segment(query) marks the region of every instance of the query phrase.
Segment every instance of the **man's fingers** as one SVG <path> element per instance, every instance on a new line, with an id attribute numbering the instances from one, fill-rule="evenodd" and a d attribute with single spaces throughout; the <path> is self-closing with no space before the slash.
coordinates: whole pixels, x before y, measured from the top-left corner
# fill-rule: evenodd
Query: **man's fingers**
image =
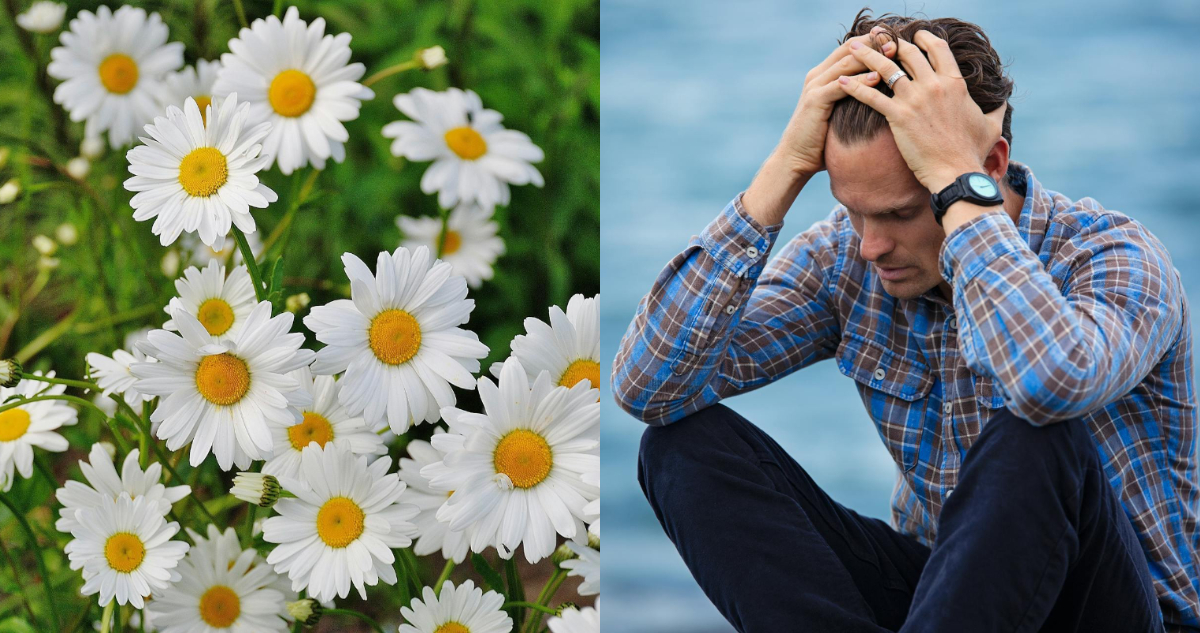
<path id="1" fill-rule="evenodd" d="M 1006 102 L 991 112 L 984 114 L 992 123 L 993 125 L 992 135 L 998 138 L 1002 135 L 1004 117 L 1007 110 L 1007 102 Z"/>
<path id="2" fill-rule="evenodd" d="M 914 36 L 914 42 L 928 54 L 929 62 L 936 73 L 951 77 L 961 77 L 961 73 L 948 43 L 926 30 L 919 30 Z"/>
<path id="3" fill-rule="evenodd" d="M 858 42 L 868 46 L 872 45 L 874 34 L 869 33 L 864 35 L 854 37 L 843 43 L 833 50 L 827 58 L 811 70 L 809 74 L 810 77 L 817 77 L 826 73 L 831 67 L 839 62 L 846 56 L 850 54 L 850 47 L 853 42 Z"/>
<path id="4" fill-rule="evenodd" d="M 851 46 L 851 53 L 865 64 L 870 69 L 878 72 L 881 77 L 889 77 L 901 68 L 893 61 L 881 53 L 867 46 L 856 47 Z M 902 77 L 895 82 L 892 86 L 893 91 L 898 94 L 905 89 L 899 84 L 906 82 Z"/>
<path id="5" fill-rule="evenodd" d="M 839 87 L 844 94 L 852 97 L 866 104 L 887 117 L 893 102 L 881 92 L 873 88 L 873 84 L 877 83 L 881 75 L 876 70 L 866 74 L 848 77 L 844 76 L 832 83 L 829 87 Z"/>
<path id="6" fill-rule="evenodd" d="M 907 68 L 905 69 L 911 76 L 915 80 L 919 81 L 921 78 L 935 73 L 933 68 L 918 47 L 909 41 L 901 39 L 897 43 L 899 47 L 898 52 L 898 58 Z"/>

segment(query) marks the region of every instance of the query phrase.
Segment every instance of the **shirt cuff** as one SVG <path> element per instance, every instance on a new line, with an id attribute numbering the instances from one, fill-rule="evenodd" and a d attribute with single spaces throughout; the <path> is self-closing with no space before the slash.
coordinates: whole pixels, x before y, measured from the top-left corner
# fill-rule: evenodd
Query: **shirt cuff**
<path id="1" fill-rule="evenodd" d="M 1028 247 L 1010 217 L 1002 211 L 994 210 L 982 214 L 962 224 L 949 234 L 942 244 L 939 259 L 943 278 L 953 285 L 957 274 L 959 281 L 964 283 L 972 279 L 996 259 Z"/>
<path id="2" fill-rule="evenodd" d="M 736 276 L 756 279 L 763 269 L 770 250 L 782 227 L 782 223 L 764 227 L 747 213 L 742 205 L 743 192 L 737 195 L 725 208 L 720 215 L 709 224 L 699 236 L 701 246 L 717 262 Z"/>

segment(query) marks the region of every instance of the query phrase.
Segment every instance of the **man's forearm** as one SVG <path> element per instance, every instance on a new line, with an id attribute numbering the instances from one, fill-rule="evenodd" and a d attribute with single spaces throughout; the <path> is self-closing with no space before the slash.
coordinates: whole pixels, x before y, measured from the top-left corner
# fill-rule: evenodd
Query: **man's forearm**
<path id="1" fill-rule="evenodd" d="M 765 161 L 742 198 L 743 208 L 752 218 L 764 227 L 772 226 L 780 223 L 802 189 L 812 176 L 798 173 L 774 151 Z"/>

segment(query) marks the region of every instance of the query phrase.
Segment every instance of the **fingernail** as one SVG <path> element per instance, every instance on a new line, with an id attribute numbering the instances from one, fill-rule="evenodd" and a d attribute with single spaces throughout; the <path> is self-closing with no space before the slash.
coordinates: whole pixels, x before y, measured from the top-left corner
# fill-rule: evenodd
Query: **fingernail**
<path id="1" fill-rule="evenodd" d="M 849 78 L 845 76 L 840 76 L 838 79 L 839 83 L 844 85 L 849 83 Z"/>
<path id="2" fill-rule="evenodd" d="M 883 45 L 882 49 L 886 54 L 886 52 L 890 52 L 895 48 L 895 44 L 892 42 L 888 42 Z"/>
<path id="3" fill-rule="evenodd" d="M 855 41 L 851 43 L 851 48 L 856 50 L 862 47 L 862 43 L 858 41 Z"/>
<path id="4" fill-rule="evenodd" d="M 868 81 L 873 81 L 877 79 L 878 75 L 878 73 L 873 71 L 873 72 L 868 73 L 867 77 L 866 77 Z"/>

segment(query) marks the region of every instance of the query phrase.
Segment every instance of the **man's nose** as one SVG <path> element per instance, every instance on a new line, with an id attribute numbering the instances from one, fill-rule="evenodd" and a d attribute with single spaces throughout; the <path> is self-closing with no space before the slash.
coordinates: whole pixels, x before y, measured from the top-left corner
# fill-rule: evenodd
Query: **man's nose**
<path id="1" fill-rule="evenodd" d="M 887 233 L 885 228 L 877 224 L 873 224 L 868 221 L 864 225 L 861 241 L 860 251 L 864 259 L 874 262 L 894 249 L 894 242 Z"/>

